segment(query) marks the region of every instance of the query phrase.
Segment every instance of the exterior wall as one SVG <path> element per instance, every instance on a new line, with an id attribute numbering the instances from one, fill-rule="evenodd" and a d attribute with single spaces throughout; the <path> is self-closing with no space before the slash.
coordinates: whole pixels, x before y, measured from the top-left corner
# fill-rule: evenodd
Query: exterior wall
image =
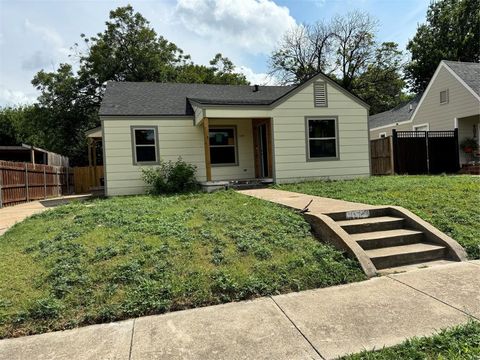
<path id="1" fill-rule="evenodd" d="M 131 126 L 158 126 L 158 145 L 161 159 L 176 161 L 180 155 L 187 162 L 197 166 L 197 176 L 199 180 L 206 180 L 204 149 L 203 130 L 201 126 L 193 126 L 193 118 L 173 118 L 169 119 L 157 118 L 144 118 L 119 117 L 102 119 L 104 146 L 104 157 L 106 192 L 106 196 L 137 194 L 145 192 L 145 185 L 141 178 L 141 166 L 133 165 L 133 158 Z"/>
<path id="2" fill-rule="evenodd" d="M 374 139 L 378 138 L 380 133 L 386 132 L 387 136 L 391 135 L 394 128 L 400 131 L 413 131 L 413 126 L 421 124 L 428 123 L 430 131 L 445 130 L 454 130 L 454 119 L 475 115 L 480 113 L 480 102 L 452 75 L 448 69 L 443 65 L 419 107 L 414 117 L 411 121 L 400 123 L 396 126 L 391 126 L 383 128 L 378 128 L 371 131 L 371 138 Z M 445 90 L 446 88 L 449 92 L 449 101 L 445 104 L 440 104 L 440 91 Z"/>
<path id="3" fill-rule="evenodd" d="M 251 119 L 209 119 L 209 126 L 236 126 L 236 132 L 238 165 L 232 166 L 227 166 L 223 165 L 219 166 L 212 165 L 212 180 L 217 180 L 250 179 L 255 178 L 254 155 L 252 132 L 252 123 Z"/>
<path id="4" fill-rule="evenodd" d="M 334 179 L 359 177 L 370 175 L 368 120 L 368 110 L 335 87 L 327 82 L 327 89 L 328 107 L 314 107 L 313 84 L 307 86 L 272 110 L 273 126 L 274 164 L 275 179 L 277 183 L 293 182 L 297 181 L 322 178 Z M 307 161 L 305 117 L 313 117 L 316 116 L 333 116 L 338 117 L 338 127 L 339 159 L 333 160 Z"/>

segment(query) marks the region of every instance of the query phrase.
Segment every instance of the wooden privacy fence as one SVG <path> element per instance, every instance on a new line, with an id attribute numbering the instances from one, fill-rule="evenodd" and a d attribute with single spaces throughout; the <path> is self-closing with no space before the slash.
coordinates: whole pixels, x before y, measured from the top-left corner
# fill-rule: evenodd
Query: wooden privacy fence
<path id="1" fill-rule="evenodd" d="M 38 200 L 70 194 L 73 187 L 73 174 L 69 168 L 65 167 L 26 163 L 4 161 L 0 161 L 0 207 L 8 206 L 35 200 Z"/>
<path id="2" fill-rule="evenodd" d="M 386 137 L 382 138 L 376 139 L 370 141 L 371 169 L 372 175 L 392 175 L 394 172 L 393 154 L 392 141 L 392 137 Z"/>
<path id="3" fill-rule="evenodd" d="M 103 166 L 88 166 L 84 167 L 73 167 L 74 175 L 75 193 L 78 194 L 89 192 L 93 188 L 98 188 L 103 186 L 103 176 L 104 178 Z"/>

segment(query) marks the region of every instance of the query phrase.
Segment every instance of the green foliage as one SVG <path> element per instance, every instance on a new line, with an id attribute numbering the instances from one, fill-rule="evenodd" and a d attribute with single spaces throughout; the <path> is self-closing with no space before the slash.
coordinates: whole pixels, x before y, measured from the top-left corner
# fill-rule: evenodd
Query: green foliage
<path id="1" fill-rule="evenodd" d="M 35 106 L 20 106 L 16 107 L 12 107 L 0 108 L 0 144 L 5 145 L 17 145 L 24 143 L 40 147 L 44 146 L 43 138 L 40 131 L 36 126 L 40 119 L 39 114 L 36 110 Z"/>
<path id="2" fill-rule="evenodd" d="M 195 176 L 196 174 L 196 166 L 187 163 L 180 158 L 176 162 L 160 160 L 159 166 L 150 168 L 142 168 L 142 178 L 146 184 L 150 186 L 149 192 L 154 195 L 191 192 L 196 190 L 198 186 Z"/>
<path id="3" fill-rule="evenodd" d="M 390 42 L 380 43 L 376 42 L 377 22 L 366 13 L 354 11 L 342 16 L 336 16 L 329 22 L 317 22 L 313 24 L 302 24 L 286 33 L 278 47 L 274 51 L 270 58 L 270 66 L 271 74 L 276 76 L 282 83 L 286 84 L 303 82 L 319 72 L 324 72 L 345 88 L 365 100 L 371 107 L 370 113 L 373 114 L 393 108 L 402 101 L 402 90 L 405 84 L 402 78 L 402 52 L 398 50 L 398 44 Z"/>
<path id="4" fill-rule="evenodd" d="M 480 322 L 472 320 L 466 324 L 443 330 L 436 334 L 430 337 L 414 338 L 408 340 L 401 344 L 396 346 L 375 351 L 364 351 L 358 354 L 350 355 L 341 359 L 346 360 L 386 360 L 395 359 L 428 360 L 475 360 L 480 358 Z"/>
<path id="5" fill-rule="evenodd" d="M 345 257 L 331 246 L 321 243 L 312 237 L 309 226 L 299 214 L 285 208 L 230 191 L 209 194 L 197 193 L 184 195 L 120 197 L 65 205 L 34 216 L 16 225 L 0 238 L 0 338 L 16 336 L 69 328 L 82 325 L 253 298 L 254 297 L 327 286 L 366 279 L 357 263 Z"/>
<path id="6" fill-rule="evenodd" d="M 427 86 L 441 60 L 480 62 L 480 2 L 476 0 L 438 0 L 430 3 L 426 18 L 426 23 L 419 26 L 415 35 L 408 43 L 407 49 L 411 54 L 411 62 L 406 66 L 405 73 L 413 92 L 422 92 Z"/>
<path id="7" fill-rule="evenodd" d="M 75 44 L 73 49 L 75 57 L 79 62 L 79 69 L 75 74 L 72 64 L 62 64 L 54 71 L 49 72 L 41 70 L 33 78 L 32 83 L 41 93 L 35 108 L 35 118 L 26 118 L 32 123 L 30 135 L 39 134 L 41 145 L 47 149 L 70 157 L 72 165 L 85 164 L 87 157 L 85 131 L 99 125 L 98 110 L 108 81 L 136 81 L 213 83 L 218 84 L 247 84 L 245 76 L 236 72 L 233 63 L 227 58 L 218 53 L 208 66 L 194 64 L 186 54 L 174 44 L 156 33 L 145 17 L 128 5 L 111 11 L 104 31 L 90 37 L 81 34 L 82 44 Z M 11 130 L 0 121 L 0 134 L 10 134 Z"/>
<path id="8" fill-rule="evenodd" d="M 475 259 L 480 259 L 480 214 L 478 207 L 480 188 L 480 179 L 470 176 L 383 176 L 355 180 L 335 181 L 320 181 L 278 186 L 282 189 L 309 194 L 376 205 L 393 205 L 405 207 L 457 241 L 465 248 L 470 258 Z"/>
<path id="9" fill-rule="evenodd" d="M 400 70 L 402 67 L 402 52 L 398 50 L 398 44 L 391 42 L 384 42 L 377 47 L 375 51 L 375 61 L 368 65 L 365 71 L 353 80 L 352 86 L 356 95 L 357 95 L 370 105 L 370 115 L 389 110 L 400 104 L 405 99 L 402 91 L 405 86 L 405 83 L 400 74 Z"/>

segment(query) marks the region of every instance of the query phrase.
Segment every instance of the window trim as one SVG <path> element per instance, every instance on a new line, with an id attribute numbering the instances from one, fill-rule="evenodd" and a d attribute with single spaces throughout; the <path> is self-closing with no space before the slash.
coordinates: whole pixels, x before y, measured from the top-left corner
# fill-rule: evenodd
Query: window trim
<path id="1" fill-rule="evenodd" d="M 425 123 L 421 124 L 415 125 L 412 126 L 412 130 L 417 132 L 420 131 L 429 131 L 429 123 Z M 427 130 L 417 130 L 417 128 L 425 126 L 427 127 Z"/>
<path id="2" fill-rule="evenodd" d="M 449 89 L 447 88 L 440 90 L 439 95 L 439 101 L 440 105 L 444 105 L 449 103 Z M 446 101 L 444 102 L 441 101 L 441 94 L 442 92 L 446 92 Z"/>
<path id="3" fill-rule="evenodd" d="M 134 166 L 152 165 L 159 165 L 160 163 L 159 141 L 158 130 L 158 126 L 140 126 L 134 125 L 136 126 L 130 126 L 131 132 L 131 139 L 132 157 L 132 161 Z M 137 156 L 136 149 L 137 147 L 135 137 L 135 130 L 154 130 L 154 136 L 155 144 L 154 142 L 156 159 L 155 161 L 137 161 Z M 137 145 L 140 146 L 153 146 L 151 145 Z"/>
<path id="4" fill-rule="evenodd" d="M 382 132 L 378 134 L 379 138 L 386 138 L 387 137 L 387 133 L 386 132 Z"/>
<path id="5" fill-rule="evenodd" d="M 327 82 L 325 81 L 315 81 L 313 84 L 313 99 L 314 107 L 317 108 L 323 108 L 328 107 L 328 95 Z M 322 83 L 324 84 L 325 96 L 325 104 L 323 105 L 317 105 L 316 99 L 315 86 L 317 84 L 322 84 Z"/>
<path id="6" fill-rule="evenodd" d="M 236 125 L 220 125 L 214 124 L 216 125 L 211 125 L 208 130 L 210 135 L 210 130 L 221 129 L 233 129 L 234 133 L 234 145 L 235 163 L 221 163 L 215 164 L 210 161 L 210 166 L 213 167 L 235 167 L 239 166 L 238 144 L 237 127 Z M 211 151 L 212 146 L 215 147 L 231 147 L 232 145 L 210 145 L 210 142 L 209 143 L 208 145 L 209 149 L 210 153 Z M 210 141 L 210 136 L 208 138 L 209 140 Z"/>
<path id="7" fill-rule="evenodd" d="M 340 148 L 339 143 L 338 117 L 338 116 L 305 116 L 305 129 L 306 151 L 306 161 L 308 162 L 325 161 L 340 160 L 340 156 L 339 151 Z M 309 126 L 309 120 L 335 120 L 335 135 L 334 140 L 335 138 L 336 157 L 310 157 L 310 147 Z M 331 138 L 322 138 L 326 140 L 328 139 L 333 139 Z M 319 138 L 313 138 L 316 139 L 321 139 Z"/>

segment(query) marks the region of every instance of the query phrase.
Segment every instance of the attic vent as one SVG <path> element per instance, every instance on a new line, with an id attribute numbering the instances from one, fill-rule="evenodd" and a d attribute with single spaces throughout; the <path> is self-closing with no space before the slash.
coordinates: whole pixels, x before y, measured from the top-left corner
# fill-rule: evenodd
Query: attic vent
<path id="1" fill-rule="evenodd" d="M 315 107 L 325 107 L 327 106 L 327 102 L 326 83 L 324 82 L 317 82 L 315 83 L 314 84 L 314 103 Z"/>

